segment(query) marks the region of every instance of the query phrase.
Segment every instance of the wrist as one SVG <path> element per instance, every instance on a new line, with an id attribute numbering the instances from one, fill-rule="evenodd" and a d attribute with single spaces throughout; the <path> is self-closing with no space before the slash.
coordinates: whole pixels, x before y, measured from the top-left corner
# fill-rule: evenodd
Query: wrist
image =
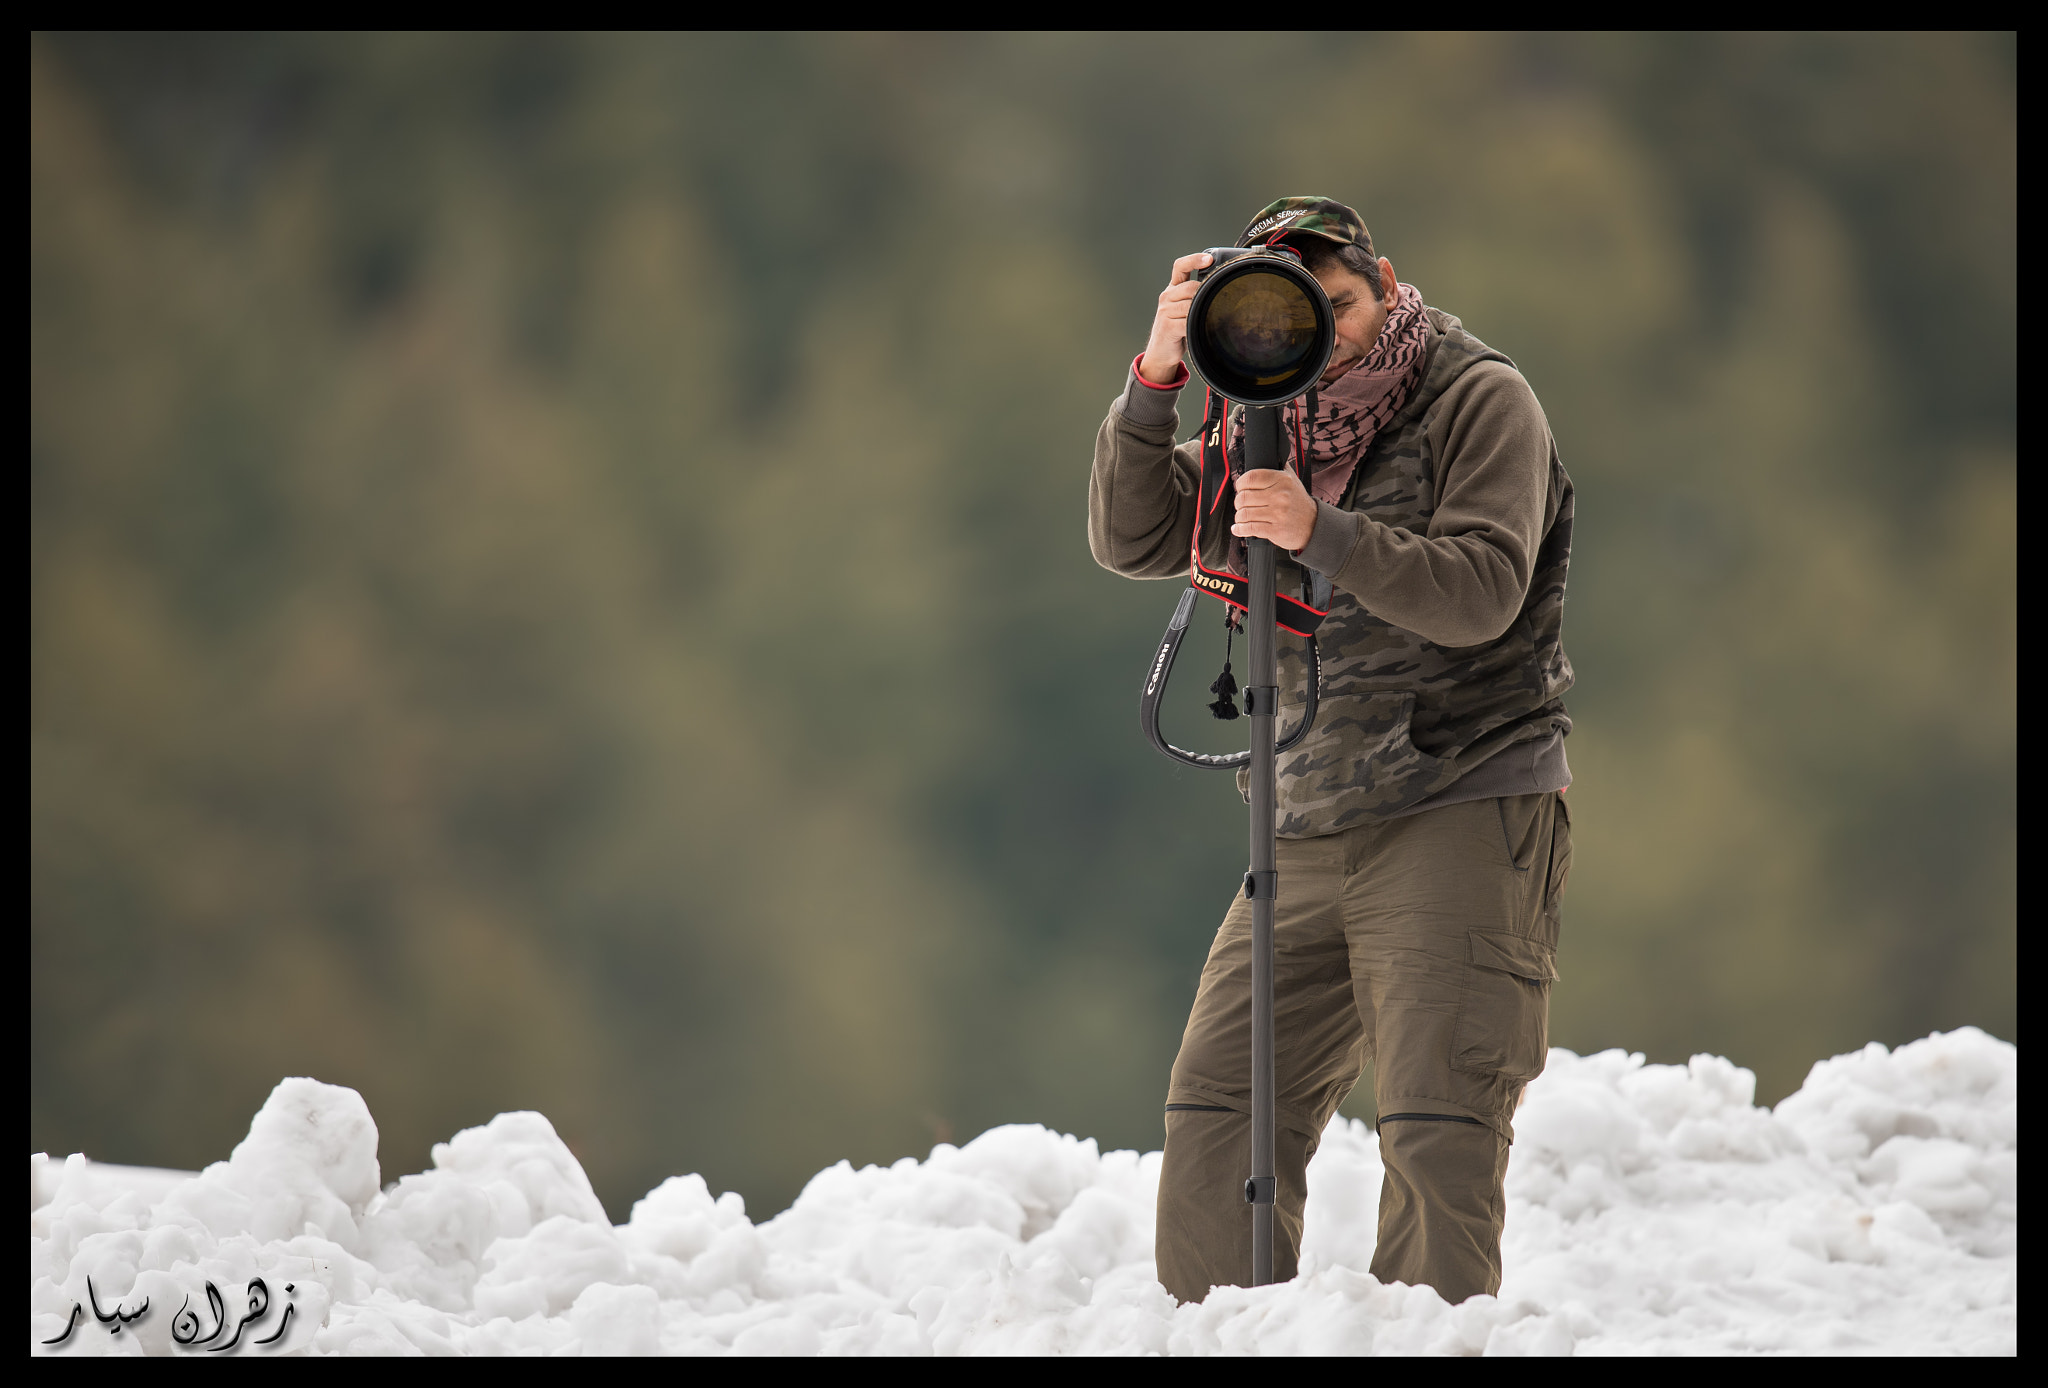
<path id="1" fill-rule="evenodd" d="M 1360 514 L 1318 501 L 1316 521 L 1296 558 L 1306 567 L 1333 580 L 1348 561 L 1358 541 Z"/>
<path id="2" fill-rule="evenodd" d="M 1142 354 L 1132 360 L 1124 390 L 1113 407 L 1115 412 L 1128 422 L 1142 428 L 1174 430 L 1178 427 L 1177 401 L 1185 376 L 1181 380 L 1162 385 L 1147 380 L 1137 371 L 1143 359 Z"/>
<path id="3" fill-rule="evenodd" d="M 1313 539 L 1319 512 L 1315 508 L 1312 500 L 1311 507 L 1308 513 L 1306 527 L 1303 531 L 1299 543 L 1290 550 L 1291 554 L 1298 558 L 1301 552 L 1309 546 Z"/>
<path id="4" fill-rule="evenodd" d="M 1140 381 L 1149 386 L 1159 389 L 1178 389 L 1186 383 L 1189 375 L 1187 366 L 1176 354 L 1170 358 L 1158 357 L 1150 347 L 1134 361 L 1134 370 Z"/>

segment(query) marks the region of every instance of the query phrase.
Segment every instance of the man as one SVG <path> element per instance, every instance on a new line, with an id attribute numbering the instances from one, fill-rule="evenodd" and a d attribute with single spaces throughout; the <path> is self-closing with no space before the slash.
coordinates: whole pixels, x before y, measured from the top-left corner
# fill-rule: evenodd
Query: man
<path id="1" fill-rule="evenodd" d="M 1325 198 L 1285 198 L 1260 212 L 1238 243 L 1292 245 L 1329 294 L 1338 338 L 1310 429 L 1310 491 L 1290 468 L 1238 475 L 1232 514 L 1215 507 L 1196 536 L 1205 566 L 1234 564 L 1241 539 L 1261 536 L 1279 547 L 1279 591 L 1327 592 L 1320 716 L 1306 740 L 1279 760 L 1275 1004 L 1279 1128 L 1275 1276 L 1297 1271 L 1308 1162 L 1329 1119 L 1371 1063 L 1385 1169 L 1374 1276 L 1432 1286 L 1451 1302 L 1499 1290 L 1504 1177 L 1516 1104 L 1546 1059 L 1548 998 L 1571 852 L 1563 695 L 1573 681 L 1560 636 L 1574 501 L 1540 405 L 1515 366 L 1397 279 L 1355 210 Z M 1237 898 L 1216 934 L 1169 1083 L 1156 1245 L 1160 1281 L 1181 1301 L 1202 1300 L 1212 1285 L 1249 1283 L 1250 902 Z M 1098 563 L 1127 577 L 1166 578 L 1186 572 L 1198 508 L 1199 440 L 1175 447 L 1188 311 L 1206 255 L 1176 260 L 1147 343 L 1098 435 L 1090 489 L 1089 541 Z M 1309 677 L 1300 643 L 1280 638 L 1281 728 L 1292 728 Z"/>

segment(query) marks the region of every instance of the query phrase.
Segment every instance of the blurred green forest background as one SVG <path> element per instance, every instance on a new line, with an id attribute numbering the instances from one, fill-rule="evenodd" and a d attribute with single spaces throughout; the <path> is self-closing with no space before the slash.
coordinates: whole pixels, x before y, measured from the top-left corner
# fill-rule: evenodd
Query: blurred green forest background
<path id="1" fill-rule="evenodd" d="M 1169 766 L 1137 735 L 1136 686 L 1175 592 L 1101 572 L 1083 537 L 1088 452 L 1174 255 L 1230 239 L 1269 198 L 1311 191 L 1357 204 L 1400 275 L 1518 361 L 1546 405 L 1579 496 L 1569 615 L 1577 849 L 1553 1024 L 1556 1045 L 1734 1057 L 1775 1101 L 1821 1056 L 1971 1022 L 2016 1040 L 2016 38 L 1999 36 L 1133 36 L 31 37 L 31 1148 L 182 1167 L 223 1157 L 277 1077 L 304 1073 L 360 1088 L 381 1124 L 387 1178 L 426 1164 L 429 1143 L 514 1106 L 550 1114 L 616 1215 L 665 1174 L 698 1170 L 765 1216 L 832 1160 L 886 1161 L 1013 1120 L 1154 1148 L 1164 1079 L 1209 938 L 1242 869 L 1242 812 L 1229 779 Z M 1199 679 L 1187 678 L 1185 729 L 1214 743 Z"/>

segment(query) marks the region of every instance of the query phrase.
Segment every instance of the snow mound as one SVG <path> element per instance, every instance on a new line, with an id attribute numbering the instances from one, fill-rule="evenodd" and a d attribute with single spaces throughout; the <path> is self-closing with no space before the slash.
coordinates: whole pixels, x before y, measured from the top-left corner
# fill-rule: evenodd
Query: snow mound
<path id="1" fill-rule="evenodd" d="M 1369 1275 L 1381 1168 L 1374 1131 L 1350 1119 L 1334 1121 L 1312 1166 L 1303 1275 L 1285 1286 L 1217 1289 L 1204 1304 L 1178 1307 L 1152 1277 L 1151 1242 L 1159 1154 L 1112 1151 L 1035 1126 L 1008 1126 L 885 1168 L 823 1170 L 788 1211 L 756 1226 L 735 1193 L 714 1197 L 698 1175 L 669 1178 L 612 1227 L 576 1160 L 540 1114 L 508 1113 L 434 1148 L 434 1168 L 379 1190 L 373 1120 L 356 1092 L 303 1078 L 282 1081 L 229 1159 L 187 1179 L 119 1182 L 81 1156 L 32 1173 L 31 1262 L 31 1348 L 57 1354 L 198 1352 L 174 1340 L 173 1319 L 215 1283 L 234 1320 L 260 1275 L 276 1305 L 249 1335 L 275 1328 L 287 1301 L 296 1314 L 277 1342 L 233 1351 L 268 1354 L 791 1354 L 2016 1353 L 2016 1048 L 1969 1027 L 1888 1051 L 1879 1045 L 1816 1064 L 1803 1088 L 1772 1111 L 1754 1106 L 1754 1076 L 1716 1056 L 1664 1067 L 1616 1050 L 1582 1058 L 1558 1049 L 1516 1119 L 1502 1294 L 1448 1306 L 1429 1288 L 1382 1284 Z M 89 1294 L 104 1317 L 148 1299 L 152 1309 L 125 1324 L 85 1313 L 68 1341 L 45 1349 Z"/>

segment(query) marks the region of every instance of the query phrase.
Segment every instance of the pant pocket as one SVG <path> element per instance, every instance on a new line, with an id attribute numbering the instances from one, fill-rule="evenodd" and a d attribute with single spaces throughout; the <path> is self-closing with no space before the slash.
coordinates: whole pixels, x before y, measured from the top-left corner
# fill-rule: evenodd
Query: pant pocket
<path id="1" fill-rule="evenodd" d="M 1549 808 L 1545 802 L 1554 797 L 1541 794 L 1498 797 L 1494 802 L 1500 819 L 1503 850 L 1509 865 L 1517 872 L 1529 872 L 1547 845 L 1551 816 L 1544 812 Z"/>
<path id="2" fill-rule="evenodd" d="M 1570 813 L 1563 793 L 1553 793 L 1554 811 L 1552 821 L 1552 833 L 1544 907 L 1546 914 L 1555 917 L 1571 872 L 1573 853 Z"/>
<path id="3" fill-rule="evenodd" d="M 1523 1083 L 1541 1073 L 1547 1054 L 1547 1018 L 1550 987 L 1557 977 L 1554 947 L 1542 941 L 1506 933 L 1471 930 L 1466 982 L 1452 1041 L 1452 1069 L 1496 1077 Z"/>

